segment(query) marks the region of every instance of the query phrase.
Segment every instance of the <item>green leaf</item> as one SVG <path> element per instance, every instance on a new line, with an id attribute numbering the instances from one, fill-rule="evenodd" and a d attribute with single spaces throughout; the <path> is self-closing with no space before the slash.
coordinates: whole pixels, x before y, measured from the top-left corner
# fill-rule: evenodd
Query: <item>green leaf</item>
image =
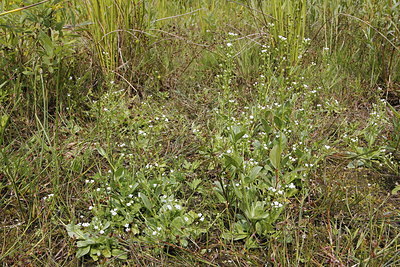
<path id="1" fill-rule="evenodd" d="M 243 194 L 242 192 L 243 188 L 241 187 L 233 186 L 233 190 L 238 200 L 241 200 L 243 198 Z"/>
<path id="2" fill-rule="evenodd" d="M 111 252 L 108 248 L 106 249 L 101 250 L 101 254 L 105 257 L 108 258 L 112 256 Z"/>
<path id="3" fill-rule="evenodd" d="M 260 166 L 257 166 L 253 167 L 251 171 L 249 176 L 251 181 L 255 180 L 259 174 L 262 169 L 262 167 Z"/>
<path id="4" fill-rule="evenodd" d="M 232 136 L 233 142 L 235 143 L 241 138 L 245 135 L 246 131 L 244 131 L 241 127 L 237 126 L 232 126 L 233 133 Z"/>
<path id="5" fill-rule="evenodd" d="M 188 245 L 188 241 L 186 239 L 182 239 L 181 238 L 180 243 L 182 247 L 187 247 Z"/>
<path id="6" fill-rule="evenodd" d="M 261 247 L 257 244 L 257 243 L 255 239 L 253 237 L 249 237 L 246 241 L 245 243 L 245 247 L 248 249 L 253 249 Z"/>
<path id="7" fill-rule="evenodd" d="M 127 259 L 128 257 L 127 258 L 127 253 L 120 249 L 112 249 L 112 253 L 111 251 L 112 256 L 116 257 L 120 259 Z"/>
<path id="8" fill-rule="evenodd" d="M 70 237 L 78 239 L 85 239 L 86 237 L 83 232 L 83 231 L 80 230 L 79 227 L 73 224 L 68 224 L 66 227 L 67 232 Z"/>
<path id="9" fill-rule="evenodd" d="M 191 190 L 196 190 L 199 185 L 201 184 L 202 180 L 200 179 L 195 179 L 190 182 L 187 182 Z"/>
<path id="10" fill-rule="evenodd" d="M 397 194 L 398 191 L 400 191 L 400 185 L 399 185 L 395 187 L 391 192 L 393 195 Z"/>
<path id="11" fill-rule="evenodd" d="M 90 249 L 90 246 L 85 247 L 81 248 L 80 248 L 77 250 L 76 257 L 79 258 L 89 253 Z"/>
<path id="12" fill-rule="evenodd" d="M 112 222 L 108 221 L 103 225 L 103 230 L 108 229 L 110 227 L 111 223 Z"/>
<path id="13" fill-rule="evenodd" d="M 225 232 L 223 233 L 222 234 L 222 238 L 224 239 L 237 241 L 240 240 L 247 238 L 249 235 L 249 233 L 241 232 L 243 233 L 235 233 L 229 232 Z"/>
<path id="14" fill-rule="evenodd" d="M 269 124 L 269 122 L 267 120 L 263 119 L 261 119 L 261 122 L 263 126 L 264 131 L 267 135 L 271 132 L 272 128 Z"/>
<path id="15" fill-rule="evenodd" d="M 281 149 L 281 145 L 278 143 L 271 149 L 269 157 L 272 165 L 273 165 L 274 168 L 279 170 L 280 169 L 281 153 L 282 153 Z"/>
<path id="16" fill-rule="evenodd" d="M 171 222 L 171 226 L 176 227 L 174 228 L 179 229 L 185 226 L 185 222 L 183 218 L 181 217 L 177 217 Z"/>
<path id="17" fill-rule="evenodd" d="M 141 193 L 140 192 L 140 196 L 145 207 L 149 210 L 151 210 L 153 206 L 151 202 L 147 196 L 145 194 Z"/>
<path id="18" fill-rule="evenodd" d="M 89 239 L 82 241 L 78 241 L 77 243 L 77 247 L 84 247 L 95 244 L 97 243 L 95 241 L 91 239 Z"/>
<path id="19" fill-rule="evenodd" d="M 92 248 L 90 252 L 90 257 L 95 261 L 97 261 L 99 256 L 101 255 L 100 251 L 98 249 Z"/>
<path id="20" fill-rule="evenodd" d="M 274 116 L 274 120 L 275 124 L 279 130 L 280 129 L 281 129 L 283 125 L 283 121 L 278 116 Z"/>
<path id="21" fill-rule="evenodd" d="M 390 108 L 393 113 L 397 118 L 398 119 L 400 119 L 400 114 L 395 108 L 388 104 L 387 106 Z"/>
<path id="22" fill-rule="evenodd" d="M 265 203 L 261 202 L 262 201 L 257 201 L 254 203 L 250 203 L 249 206 L 244 212 L 247 218 L 251 221 L 253 221 L 265 219 L 269 217 L 269 215 L 267 211 L 266 213 L 265 207 Z"/>
<path id="23" fill-rule="evenodd" d="M 226 164 L 226 167 L 232 166 L 231 165 L 237 168 L 240 168 L 240 166 L 239 162 L 235 158 L 228 155 L 224 155 L 226 161 L 225 166 Z"/>
<path id="24" fill-rule="evenodd" d="M 105 157 L 103 158 L 108 158 L 107 154 L 103 148 L 99 147 L 98 146 L 97 150 L 101 156 Z"/>
<path id="25" fill-rule="evenodd" d="M 6 81 L 1 84 L 0 85 L 0 89 L 4 87 L 8 82 L 9 81 Z"/>
<path id="26" fill-rule="evenodd" d="M 121 167 L 117 169 L 114 173 L 114 177 L 118 179 L 124 176 L 125 172 L 125 169 Z"/>
<path id="27" fill-rule="evenodd" d="M 7 115 L 2 115 L 0 118 L 0 135 L 2 135 L 5 130 L 9 120 L 9 116 Z"/>
<path id="28" fill-rule="evenodd" d="M 48 35 L 43 32 L 40 32 L 38 38 L 39 36 L 39 42 L 41 43 L 45 50 L 47 55 L 50 57 L 53 57 L 54 55 L 54 47 L 51 39 Z"/>
<path id="29" fill-rule="evenodd" d="M 30 76 L 30 75 L 34 75 L 34 72 L 30 71 L 23 71 L 22 73 L 25 75 Z"/>
<path id="30" fill-rule="evenodd" d="M 217 199 L 219 202 L 220 203 L 224 203 L 226 201 L 225 197 L 220 193 L 223 191 L 219 192 L 215 190 L 214 193 L 217 198 Z"/>

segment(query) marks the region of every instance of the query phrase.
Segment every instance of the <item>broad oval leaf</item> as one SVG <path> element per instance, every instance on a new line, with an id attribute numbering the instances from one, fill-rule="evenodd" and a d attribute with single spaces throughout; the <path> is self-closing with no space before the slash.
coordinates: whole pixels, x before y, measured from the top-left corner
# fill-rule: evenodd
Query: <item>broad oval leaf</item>
<path id="1" fill-rule="evenodd" d="M 271 149 L 270 154 L 270 159 L 271 163 L 275 169 L 280 169 L 281 155 L 281 145 L 278 143 Z"/>

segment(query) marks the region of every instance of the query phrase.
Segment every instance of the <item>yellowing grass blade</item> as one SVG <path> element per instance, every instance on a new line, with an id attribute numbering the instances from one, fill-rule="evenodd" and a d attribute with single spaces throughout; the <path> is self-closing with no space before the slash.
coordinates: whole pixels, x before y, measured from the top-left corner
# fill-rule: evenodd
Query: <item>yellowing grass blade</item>
<path id="1" fill-rule="evenodd" d="M 45 0 L 28 6 L 23 7 L 8 11 L 1 13 L 0 12 L 0 17 L 6 15 L 16 12 L 28 9 L 44 3 L 49 1 L 50 0 Z"/>

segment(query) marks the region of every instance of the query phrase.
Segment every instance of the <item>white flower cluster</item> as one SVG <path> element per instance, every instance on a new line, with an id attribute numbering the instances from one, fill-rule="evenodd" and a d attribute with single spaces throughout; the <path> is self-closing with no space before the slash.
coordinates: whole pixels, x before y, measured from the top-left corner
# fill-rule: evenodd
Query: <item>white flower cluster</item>
<path id="1" fill-rule="evenodd" d="M 271 204 L 273 208 L 279 208 L 283 207 L 283 204 L 278 202 L 279 201 L 275 201 Z"/>
<path id="2" fill-rule="evenodd" d="M 117 214 L 118 209 L 117 208 L 113 208 L 115 209 L 111 210 L 111 212 L 110 212 L 112 216 L 118 215 Z"/>
<path id="3" fill-rule="evenodd" d="M 47 200 L 55 196 L 53 195 L 55 194 L 50 194 L 48 195 L 44 197 L 43 196 L 43 200 Z"/>

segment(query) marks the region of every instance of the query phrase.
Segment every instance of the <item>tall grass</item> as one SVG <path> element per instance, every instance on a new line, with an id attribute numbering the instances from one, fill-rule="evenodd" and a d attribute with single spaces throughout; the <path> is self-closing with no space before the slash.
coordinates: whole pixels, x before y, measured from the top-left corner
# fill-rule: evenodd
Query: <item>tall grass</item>
<path id="1" fill-rule="evenodd" d="M 400 26 L 399 22 L 400 14 L 397 1 L 379 1 L 379 5 L 376 1 L 368 0 L 360 1 L 358 6 L 340 1 L 333 1 L 315 0 L 310 2 L 310 9 L 308 13 L 311 28 L 316 34 L 317 41 L 322 41 L 325 47 L 330 48 L 345 71 L 350 71 L 355 75 L 365 80 L 367 86 L 371 88 L 383 87 L 392 92 L 400 80 L 400 76 L 398 70 L 400 66 L 399 56 L 400 54 Z"/>
<path id="2" fill-rule="evenodd" d="M 260 17 L 258 13 L 262 12 L 263 25 L 266 29 L 273 46 L 277 48 L 281 57 L 286 57 L 291 64 L 295 65 L 299 60 L 303 51 L 303 45 L 306 32 L 307 14 L 307 0 L 296 1 L 284 0 L 262 1 L 256 0 L 247 1 L 252 8 L 253 8 L 254 16 Z"/>
<path id="3" fill-rule="evenodd" d="M 138 0 L 131 1 L 117 0 L 107 0 L 103 1 L 97 0 L 85 0 L 86 14 L 93 24 L 91 28 L 91 35 L 95 48 L 97 57 L 104 72 L 109 73 L 117 72 L 122 69 L 135 68 L 135 60 L 141 52 L 139 47 L 143 46 L 144 36 L 144 31 L 148 27 L 148 23 L 146 15 L 146 2 Z"/>

